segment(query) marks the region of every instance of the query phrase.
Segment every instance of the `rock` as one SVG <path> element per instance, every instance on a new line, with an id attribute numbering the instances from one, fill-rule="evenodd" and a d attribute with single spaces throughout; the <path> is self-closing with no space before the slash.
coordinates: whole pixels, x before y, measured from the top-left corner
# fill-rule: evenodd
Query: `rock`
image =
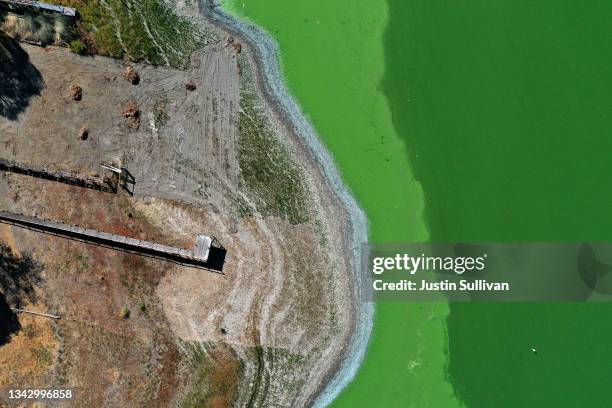
<path id="1" fill-rule="evenodd" d="M 82 141 L 87 140 L 89 135 L 89 129 L 86 127 L 81 127 L 81 129 L 79 131 L 79 136 Z"/>

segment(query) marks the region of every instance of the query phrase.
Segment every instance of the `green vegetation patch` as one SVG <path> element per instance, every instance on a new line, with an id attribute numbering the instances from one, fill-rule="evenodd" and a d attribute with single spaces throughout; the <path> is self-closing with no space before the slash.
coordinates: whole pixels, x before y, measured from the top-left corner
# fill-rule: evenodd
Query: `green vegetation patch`
<path id="1" fill-rule="evenodd" d="M 189 57 L 205 36 L 189 19 L 176 15 L 168 5 L 160 0 L 57 0 L 62 5 L 76 8 L 79 16 L 77 27 L 79 39 L 70 44 L 73 52 L 104 55 L 119 58 L 126 57 L 132 61 L 143 61 L 156 65 L 166 65 L 176 67 L 185 67 L 189 61 Z"/>
<path id="2" fill-rule="evenodd" d="M 168 101 L 165 99 L 161 99 L 156 101 L 150 114 L 152 123 L 152 130 L 156 133 L 164 126 L 165 126 L 170 118 L 168 113 L 167 108 Z"/>
<path id="3" fill-rule="evenodd" d="M 247 188 L 255 198 L 258 209 L 264 216 L 275 216 L 286 217 L 293 225 L 308 221 L 307 191 L 302 170 L 294 162 L 287 147 L 279 141 L 262 106 L 263 104 L 254 89 L 252 75 L 247 67 L 243 72 L 243 77 L 241 93 L 241 110 L 239 118 L 239 125 L 238 158 L 242 176 Z M 243 58 L 241 66 L 245 67 L 246 62 Z"/>
<path id="4" fill-rule="evenodd" d="M 86 54 L 88 51 L 88 47 L 82 40 L 78 39 L 70 42 L 69 46 L 71 51 L 74 53 L 79 54 Z"/>
<path id="5" fill-rule="evenodd" d="M 37 366 L 41 368 L 45 368 L 49 366 L 52 362 L 53 356 L 50 350 L 44 346 L 40 346 L 35 348 L 31 351 L 35 361 L 36 361 Z"/>

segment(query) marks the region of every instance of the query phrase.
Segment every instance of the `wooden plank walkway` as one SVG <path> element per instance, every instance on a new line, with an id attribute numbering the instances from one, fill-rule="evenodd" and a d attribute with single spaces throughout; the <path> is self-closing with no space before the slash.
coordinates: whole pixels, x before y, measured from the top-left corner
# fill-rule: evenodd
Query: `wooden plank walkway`
<path id="1" fill-rule="evenodd" d="M 117 193 L 118 189 L 119 177 L 113 173 L 112 177 L 98 177 L 81 175 L 77 173 L 63 170 L 39 167 L 11 161 L 0 158 L 0 171 L 5 171 L 63 183 L 110 193 Z"/>
<path id="2" fill-rule="evenodd" d="M 178 263 L 184 265 L 202 268 L 222 274 L 222 268 L 225 257 L 225 249 L 212 247 L 214 238 L 203 235 L 197 235 L 194 251 L 136 239 L 100 231 L 43 219 L 8 212 L 0 211 L 0 222 L 32 230 L 114 249 Z M 223 258 L 220 263 L 218 258 L 222 254 Z M 211 253 L 216 254 L 211 257 Z"/>

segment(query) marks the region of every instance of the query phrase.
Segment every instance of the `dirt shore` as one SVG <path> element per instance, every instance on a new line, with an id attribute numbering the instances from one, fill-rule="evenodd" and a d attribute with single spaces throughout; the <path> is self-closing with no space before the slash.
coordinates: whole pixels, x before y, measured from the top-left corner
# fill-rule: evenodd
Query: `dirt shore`
<path id="1" fill-rule="evenodd" d="M 253 50 L 241 38 L 216 27 L 214 41 L 195 52 L 188 70 L 133 64 L 107 58 L 77 56 L 64 49 L 21 46 L 43 85 L 11 111 L 11 116 L 0 116 L 0 157 L 91 174 L 102 173 L 99 162 L 110 161 L 126 166 L 137 180 L 133 197 L 124 192 L 114 195 L 12 174 L 1 175 L 0 208 L 188 248 L 198 232 L 216 236 L 229 251 L 223 276 L 13 228 L 3 228 L 0 238 L 5 256 L 21 274 L 14 284 L 1 288 L 8 300 L 36 310 L 50 310 L 63 316 L 59 322 L 19 318 L 22 326 L 0 347 L 1 385 L 64 385 L 78 390 L 75 406 L 309 406 L 342 364 L 355 329 L 356 303 L 353 218 L 320 161 L 266 92 Z M 123 77 L 128 66 L 138 71 L 141 81 L 134 85 Z M 179 3 L 179 11 L 197 19 L 200 11 Z M 80 102 L 70 98 L 71 85 L 83 88 Z M 138 114 L 125 115 L 126 105 L 137 105 Z M 23 372 L 13 368 L 20 365 L 33 368 Z M 83 127 L 88 128 L 88 138 L 81 137 Z"/>
<path id="2" fill-rule="evenodd" d="M 315 164 L 333 193 L 336 197 L 337 203 L 343 207 L 349 224 L 345 230 L 342 238 L 345 242 L 344 252 L 346 257 L 351 259 L 351 271 L 353 275 L 349 277 L 353 292 L 353 302 L 351 310 L 351 334 L 347 340 L 333 367 L 320 377 L 324 378 L 309 404 L 317 406 L 325 406 L 332 402 L 354 377 L 364 357 L 366 348 L 372 330 L 374 310 L 373 304 L 360 302 L 362 289 L 359 277 L 361 268 L 362 244 L 368 241 L 368 224 L 365 214 L 341 179 L 332 157 L 322 144 L 314 128 L 286 88 L 280 66 L 278 45 L 266 32 L 249 22 L 240 20 L 224 11 L 217 0 L 201 0 L 201 11 L 212 24 L 221 27 L 247 44 L 257 68 L 257 83 L 264 97 L 276 116 L 291 131 L 291 135 L 301 147 L 311 163 Z"/>

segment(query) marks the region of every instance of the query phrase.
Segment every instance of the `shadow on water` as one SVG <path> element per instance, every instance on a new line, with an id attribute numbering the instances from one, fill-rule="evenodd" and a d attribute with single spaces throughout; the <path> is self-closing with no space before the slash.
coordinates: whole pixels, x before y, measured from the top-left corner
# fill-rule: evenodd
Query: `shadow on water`
<path id="1" fill-rule="evenodd" d="M 9 308 L 21 308 L 24 303 L 32 303 L 36 301 L 36 296 L 35 287 L 41 283 L 41 276 L 40 278 L 41 267 L 28 256 L 16 257 L 9 248 L 0 243 L 0 347 L 8 342 L 11 335 L 17 332 L 20 327 L 16 314 Z"/>
<path id="2" fill-rule="evenodd" d="M 0 116 L 4 117 L 10 120 L 16 120 L 19 114 L 23 112 L 28 106 L 32 98 L 40 94 L 44 86 L 44 82 L 41 74 L 30 61 L 28 55 L 18 42 L 8 36 L 0 30 Z"/>

